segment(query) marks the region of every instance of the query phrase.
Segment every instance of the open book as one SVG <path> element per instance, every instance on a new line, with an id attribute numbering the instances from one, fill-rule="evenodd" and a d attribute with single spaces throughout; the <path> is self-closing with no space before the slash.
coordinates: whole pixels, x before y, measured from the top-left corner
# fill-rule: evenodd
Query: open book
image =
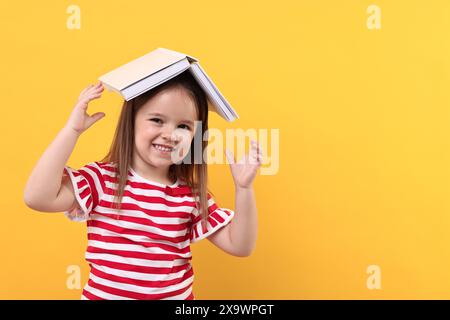
<path id="1" fill-rule="evenodd" d="M 189 70 L 205 92 L 210 103 L 208 105 L 209 110 L 217 112 L 221 116 L 228 121 L 233 121 L 238 118 L 237 114 L 199 64 L 196 58 L 174 51 L 163 48 L 158 48 L 143 56 L 125 64 L 99 77 L 99 79 L 108 90 L 119 92 L 126 101 L 130 100 L 163 83 L 183 72 Z"/>

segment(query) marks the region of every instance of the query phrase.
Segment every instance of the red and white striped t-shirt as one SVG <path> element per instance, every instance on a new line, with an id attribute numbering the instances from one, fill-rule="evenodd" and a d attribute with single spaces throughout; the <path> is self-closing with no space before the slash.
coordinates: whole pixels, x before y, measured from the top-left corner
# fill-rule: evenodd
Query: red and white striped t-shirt
<path id="1" fill-rule="evenodd" d="M 66 166 L 63 174 L 70 176 L 79 208 L 64 213 L 69 219 L 77 221 L 87 221 L 88 243 L 86 258 L 90 266 L 89 279 L 83 290 L 81 299 L 194 299 L 192 288 L 194 276 L 191 261 L 190 244 L 205 238 L 230 222 L 234 215 L 232 210 L 219 208 L 208 192 L 208 221 L 204 229 L 200 223 L 201 218 L 195 205 L 195 199 L 190 188 L 178 179 L 176 183 L 169 186 L 151 181 L 140 176 L 130 167 L 122 201 L 122 208 L 120 214 L 112 207 L 114 195 L 118 180 L 114 176 L 117 167 L 112 163 L 92 162 L 76 170 Z"/>

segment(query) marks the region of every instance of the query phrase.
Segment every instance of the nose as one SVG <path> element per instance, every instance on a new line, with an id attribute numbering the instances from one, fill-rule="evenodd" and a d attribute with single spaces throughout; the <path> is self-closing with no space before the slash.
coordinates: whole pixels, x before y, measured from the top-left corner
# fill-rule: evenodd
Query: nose
<path id="1" fill-rule="evenodd" d="M 169 141 L 173 141 L 175 143 L 179 142 L 177 141 L 179 140 L 177 135 L 173 133 L 176 131 L 171 127 L 167 127 L 161 131 L 161 137 L 165 140 Z"/>

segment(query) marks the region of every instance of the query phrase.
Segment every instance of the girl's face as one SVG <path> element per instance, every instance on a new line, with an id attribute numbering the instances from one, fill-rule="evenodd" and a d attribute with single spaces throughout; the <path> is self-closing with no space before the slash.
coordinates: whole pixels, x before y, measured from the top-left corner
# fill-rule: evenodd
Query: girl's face
<path id="1" fill-rule="evenodd" d="M 148 101 L 140 108 L 135 117 L 135 134 L 134 157 L 138 157 L 140 161 L 152 167 L 167 168 L 174 163 L 174 153 L 181 159 L 188 153 L 195 131 L 195 122 L 198 118 L 196 108 L 194 102 L 184 89 L 176 88 L 169 88 L 160 92 Z"/>

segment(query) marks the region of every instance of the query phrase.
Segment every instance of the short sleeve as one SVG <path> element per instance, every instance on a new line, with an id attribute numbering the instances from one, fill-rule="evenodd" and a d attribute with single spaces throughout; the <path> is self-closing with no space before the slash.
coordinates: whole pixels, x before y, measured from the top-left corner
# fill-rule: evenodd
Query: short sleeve
<path id="1" fill-rule="evenodd" d="M 221 228 L 226 225 L 233 219 L 234 215 L 234 211 L 229 209 L 223 208 L 218 207 L 214 200 L 212 196 L 208 192 L 208 215 L 206 223 L 201 221 L 202 219 L 197 209 L 191 216 L 192 224 L 190 238 L 190 242 L 194 243 L 209 236 Z"/>
<path id="2" fill-rule="evenodd" d="M 69 177 L 73 187 L 75 197 L 78 203 L 78 206 L 68 211 L 64 212 L 65 216 L 71 220 L 80 222 L 88 220 L 89 215 L 99 202 L 103 194 L 104 186 L 104 182 L 101 170 L 101 168 L 97 162 L 93 162 L 84 166 L 77 170 L 67 166 L 64 169 L 64 175 Z"/>

